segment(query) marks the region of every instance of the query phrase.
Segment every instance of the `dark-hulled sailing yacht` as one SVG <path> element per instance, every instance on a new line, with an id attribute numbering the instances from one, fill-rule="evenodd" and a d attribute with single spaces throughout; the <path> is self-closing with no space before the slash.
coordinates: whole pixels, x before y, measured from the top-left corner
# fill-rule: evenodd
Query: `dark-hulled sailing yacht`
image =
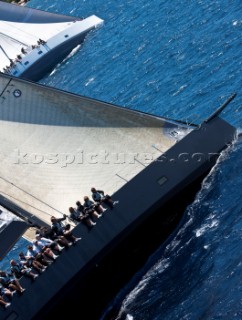
<path id="1" fill-rule="evenodd" d="M 8 217 L 7 222 L 2 225 L 0 237 L 2 259 L 18 239 L 32 230 L 32 235 L 41 225 L 50 226 L 51 215 L 59 218 L 68 213 L 68 208 L 86 195 L 90 196 L 91 187 L 96 187 L 110 194 L 116 203 L 113 210 L 108 208 L 90 231 L 81 223 L 74 224 L 67 218 L 65 222 L 71 225 L 73 234 L 83 239 L 62 252 L 58 258 L 33 282 L 25 278 L 19 279 L 26 290 L 23 295 L 14 295 L 11 306 L 6 309 L 0 309 L 0 318 L 24 320 L 53 318 L 58 313 L 67 311 L 70 316 L 76 313 L 88 314 L 88 319 L 98 319 L 105 305 L 145 262 L 150 253 L 168 238 L 177 226 L 187 205 L 192 201 L 203 179 L 213 167 L 221 153 L 232 143 L 236 136 L 236 129 L 219 116 L 223 109 L 236 95 L 232 95 L 216 112 L 199 124 L 188 124 L 130 110 L 111 104 L 44 86 L 2 73 L 0 77 L 0 125 L 1 147 L 0 203 L 3 213 Z M 15 220 L 7 213 L 17 215 Z"/>

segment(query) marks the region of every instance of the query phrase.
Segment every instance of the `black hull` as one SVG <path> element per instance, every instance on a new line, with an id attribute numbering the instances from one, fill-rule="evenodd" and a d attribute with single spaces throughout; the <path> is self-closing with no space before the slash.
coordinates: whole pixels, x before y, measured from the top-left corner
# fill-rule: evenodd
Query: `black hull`
<path id="1" fill-rule="evenodd" d="M 111 301 L 119 292 L 145 264 L 149 256 L 163 244 L 167 243 L 178 228 L 186 208 L 194 199 L 201 186 L 201 183 L 206 174 L 202 176 L 169 201 L 146 220 L 136 229 L 119 245 L 109 254 L 104 258 L 85 276 L 75 277 L 74 281 L 70 283 L 56 296 L 54 300 L 44 307 L 37 316 L 33 318 L 34 320 L 49 319 L 53 319 L 58 312 L 63 314 L 68 311 L 69 315 L 73 317 L 80 312 L 80 307 L 84 315 L 88 315 L 88 319 L 93 320 L 99 320 L 105 311 L 105 318 L 102 320 L 115 320 L 119 309 L 113 308 L 107 312 L 106 309 Z M 66 296 L 63 299 L 63 290 Z M 56 302 L 59 298 L 61 302 Z"/>

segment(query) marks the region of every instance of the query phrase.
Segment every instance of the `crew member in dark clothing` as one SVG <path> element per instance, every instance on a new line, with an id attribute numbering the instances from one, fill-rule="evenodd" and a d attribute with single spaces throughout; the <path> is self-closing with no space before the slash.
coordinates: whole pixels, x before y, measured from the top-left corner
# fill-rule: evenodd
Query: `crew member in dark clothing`
<path id="1" fill-rule="evenodd" d="M 52 224 L 51 228 L 55 233 L 58 236 L 64 236 L 67 240 L 68 241 L 72 243 L 76 243 L 78 241 L 82 239 L 74 236 L 70 228 L 70 225 L 68 224 L 64 226 L 62 223 L 66 218 L 68 216 L 64 215 L 63 218 L 57 218 L 53 216 L 51 218 L 51 222 Z"/>
<path id="2" fill-rule="evenodd" d="M 77 209 L 72 208 L 74 207 L 69 207 L 70 216 L 69 216 L 71 220 L 72 220 L 76 222 L 81 222 L 82 218 L 82 212 L 77 210 Z"/>
<path id="3" fill-rule="evenodd" d="M 17 291 L 19 293 L 23 293 L 25 290 L 26 289 L 22 287 L 20 283 L 13 275 L 1 270 L 0 271 L 0 283 L 4 288 L 8 288 L 12 290 L 13 291 Z"/>
<path id="4" fill-rule="evenodd" d="M 22 46 L 21 51 L 23 54 L 27 54 L 27 52 Z"/>
<path id="5" fill-rule="evenodd" d="M 10 262 L 11 270 L 12 274 L 14 274 L 17 279 L 19 279 L 23 276 L 30 278 L 31 280 L 35 280 L 38 276 L 38 275 L 32 272 L 31 268 L 29 268 L 21 264 L 22 263 L 17 263 L 13 258 Z"/>
<path id="6" fill-rule="evenodd" d="M 112 199 L 111 196 L 107 195 L 107 194 L 105 195 L 103 190 L 96 190 L 96 188 L 92 187 L 91 190 L 92 194 L 92 198 L 93 200 L 101 205 L 103 203 L 107 205 L 110 209 L 112 209 L 114 208 L 114 204 Z"/>
<path id="7" fill-rule="evenodd" d="M 67 248 L 69 247 L 69 243 L 64 236 L 59 236 L 53 231 L 51 227 L 43 226 L 40 227 L 40 228 L 36 230 L 36 236 L 37 234 L 40 235 L 42 237 L 48 238 L 56 242 L 61 246 Z"/>
<path id="8" fill-rule="evenodd" d="M 26 268 L 31 268 L 38 272 L 39 274 L 43 272 L 47 267 L 45 266 L 34 258 L 33 256 L 29 257 L 25 256 L 23 252 L 20 252 L 19 255 L 19 261 L 22 265 L 28 267 Z"/>
<path id="9" fill-rule="evenodd" d="M 91 200 L 90 200 L 88 196 L 84 196 L 84 205 L 83 203 L 84 209 L 84 213 L 86 213 L 90 215 L 92 219 L 100 218 L 102 215 L 102 213 L 98 213 L 96 208 L 96 204 Z"/>
<path id="10" fill-rule="evenodd" d="M 46 41 L 45 41 L 41 39 L 40 38 L 37 42 L 38 45 L 45 44 L 46 44 Z"/>
<path id="11" fill-rule="evenodd" d="M 78 201 L 76 203 L 77 207 L 75 209 L 71 207 L 70 209 L 69 207 L 69 211 L 72 212 L 70 216 L 72 216 L 73 219 L 83 223 L 84 224 L 90 229 L 91 228 L 95 225 L 96 225 L 96 222 L 93 222 L 89 214 L 85 212 L 85 208 L 84 207 L 81 203 L 82 202 Z"/>

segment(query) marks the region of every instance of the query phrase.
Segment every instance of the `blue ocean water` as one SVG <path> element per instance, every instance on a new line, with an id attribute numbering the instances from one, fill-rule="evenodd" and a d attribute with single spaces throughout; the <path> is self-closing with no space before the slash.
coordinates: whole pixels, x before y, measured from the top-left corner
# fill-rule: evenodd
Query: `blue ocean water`
<path id="1" fill-rule="evenodd" d="M 237 92 L 237 96 L 222 113 L 222 117 L 238 128 L 240 134 L 242 127 L 242 94 L 241 90 L 242 58 L 241 42 L 242 24 L 242 0 L 186 0 L 157 0 L 149 1 L 93 0 L 67 1 L 31 0 L 27 6 L 38 9 L 70 15 L 84 17 L 94 14 L 104 19 L 104 26 L 90 33 L 81 47 L 40 82 L 44 84 L 126 107 L 176 119 L 192 121 L 198 123 L 205 119 L 229 97 L 231 93 Z M 168 242 L 163 245 L 148 259 L 147 263 L 121 291 L 109 305 L 119 307 L 119 319 L 133 320 L 202 319 L 242 319 L 242 252 L 241 248 L 242 212 L 242 176 L 241 167 L 242 141 L 239 135 L 233 145 L 220 157 L 219 161 L 205 181 L 195 200 L 187 209 L 179 227 Z"/>

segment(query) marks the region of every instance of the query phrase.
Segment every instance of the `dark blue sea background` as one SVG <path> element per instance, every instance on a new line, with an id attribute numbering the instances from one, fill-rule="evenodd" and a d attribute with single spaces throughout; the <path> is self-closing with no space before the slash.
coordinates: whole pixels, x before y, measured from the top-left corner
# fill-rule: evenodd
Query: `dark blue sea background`
<path id="1" fill-rule="evenodd" d="M 91 0 L 68 1 L 46 0 L 31 0 L 27 6 L 47 11 L 81 17 L 85 17 L 94 14 L 104 20 L 103 26 L 89 33 L 84 43 L 49 75 L 42 79 L 40 83 L 133 109 L 171 118 L 200 123 L 218 108 L 232 93 L 237 92 L 237 96 L 222 113 L 223 118 L 238 128 L 238 134 L 242 131 L 242 0 L 155 0 L 151 1 L 141 0 Z M 165 244 L 150 256 L 145 265 L 119 293 L 103 313 L 102 320 L 109 308 L 116 307 L 119 311 L 118 319 L 132 320 L 217 319 L 242 319 L 242 174 L 241 169 L 242 139 L 238 136 L 231 147 L 221 155 L 218 162 L 203 183 L 202 187 L 195 200 L 186 210 L 179 226 Z M 15 249 L 19 252 L 19 246 L 26 244 L 23 238 Z"/>

